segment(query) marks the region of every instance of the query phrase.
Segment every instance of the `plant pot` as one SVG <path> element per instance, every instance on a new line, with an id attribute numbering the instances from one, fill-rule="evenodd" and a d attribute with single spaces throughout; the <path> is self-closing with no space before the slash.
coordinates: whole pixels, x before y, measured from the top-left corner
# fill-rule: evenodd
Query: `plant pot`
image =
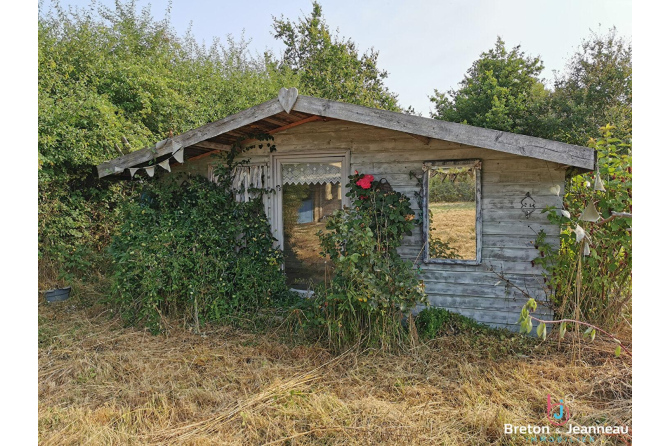
<path id="1" fill-rule="evenodd" d="M 71 288 L 70 286 L 64 288 L 58 289 L 49 290 L 45 292 L 45 295 L 47 302 L 56 302 L 63 301 L 68 299 L 70 294 Z"/>

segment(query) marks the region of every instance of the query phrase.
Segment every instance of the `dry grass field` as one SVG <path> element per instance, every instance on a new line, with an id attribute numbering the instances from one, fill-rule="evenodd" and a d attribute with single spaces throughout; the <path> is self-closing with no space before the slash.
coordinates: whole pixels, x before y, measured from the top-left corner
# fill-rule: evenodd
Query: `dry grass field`
<path id="1" fill-rule="evenodd" d="M 527 437 L 504 435 L 503 423 L 546 426 L 546 394 L 567 399 L 574 424 L 631 424 L 631 360 L 626 357 L 614 358 L 612 345 L 599 340 L 579 346 L 548 340 L 543 343 L 513 335 L 447 332 L 444 336 L 397 355 L 368 351 L 352 351 L 336 356 L 316 344 L 303 342 L 289 334 L 285 324 L 256 331 L 221 327 L 205 327 L 205 335 L 190 334 L 177 320 L 168 335 L 154 336 L 141 329 L 125 327 L 105 307 L 81 303 L 77 295 L 64 303 L 39 305 L 39 443 L 46 445 L 90 444 L 169 445 L 375 445 L 382 444 L 415 445 L 500 445 L 533 444 Z M 591 444 L 628 444 L 629 438 L 596 436 Z"/>
<path id="2" fill-rule="evenodd" d="M 430 208 L 433 213 L 433 219 L 431 236 L 436 237 L 443 241 L 448 243 L 450 247 L 455 248 L 458 254 L 464 259 L 472 259 L 476 258 L 476 211 L 475 202 L 434 203 L 430 202 Z"/>

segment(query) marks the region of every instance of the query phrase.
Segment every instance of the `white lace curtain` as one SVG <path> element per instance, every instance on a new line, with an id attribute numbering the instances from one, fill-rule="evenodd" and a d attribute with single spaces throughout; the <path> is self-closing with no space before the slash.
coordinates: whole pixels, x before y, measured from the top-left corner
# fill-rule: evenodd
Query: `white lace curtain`
<path id="1" fill-rule="evenodd" d="M 294 164 L 282 164 L 282 180 L 283 184 L 313 184 L 336 183 L 341 182 L 341 163 L 298 163 Z"/>

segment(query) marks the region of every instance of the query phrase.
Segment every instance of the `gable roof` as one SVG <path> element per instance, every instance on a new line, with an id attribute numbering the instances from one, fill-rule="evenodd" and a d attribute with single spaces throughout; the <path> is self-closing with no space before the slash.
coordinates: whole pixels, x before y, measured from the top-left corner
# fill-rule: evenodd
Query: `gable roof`
<path id="1" fill-rule="evenodd" d="M 232 144 L 245 135 L 263 133 L 273 134 L 312 121 L 336 119 L 407 133 L 428 144 L 431 138 L 550 161 L 585 170 L 594 170 L 595 154 L 593 149 L 534 137 L 405 114 L 313 97 L 299 95 L 296 88 L 286 89 L 282 88 L 276 98 L 216 121 L 191 130 L 151 146 L 97 165 L 98 177 L 124 173 L 126 168 L 141 167 L 168 159 L 175 152 L 184 148 L 184 161 L 216 152 L 230 150 Z"/>

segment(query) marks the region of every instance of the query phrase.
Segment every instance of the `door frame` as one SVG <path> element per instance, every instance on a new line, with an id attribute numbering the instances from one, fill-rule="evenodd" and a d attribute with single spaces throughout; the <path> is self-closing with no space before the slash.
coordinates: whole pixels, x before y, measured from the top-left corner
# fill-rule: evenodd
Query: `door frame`
<path id="1" fill-rule="evenodd" d="M 310 152 L 309 154 L 299 153 L 270 154 L 269 185 L 275 185 L 271 188 L 276 192 L 272 196 L 270 221 L 272 233 L 277 241 L 277 247 L 284 250 L 283 229 L 283 197 L 282 190 L 281 165 L 285 163 L 328 162 L 333 162 L 335 158 L 342 163 L 341 177 L 342 197 L 342 208 L 350 206 L 350 201 L 346 194 L 348 191 L 347 185 L 350 172 L 350 150 L 341 150 L 339 151 L 326 151 Z"/>

